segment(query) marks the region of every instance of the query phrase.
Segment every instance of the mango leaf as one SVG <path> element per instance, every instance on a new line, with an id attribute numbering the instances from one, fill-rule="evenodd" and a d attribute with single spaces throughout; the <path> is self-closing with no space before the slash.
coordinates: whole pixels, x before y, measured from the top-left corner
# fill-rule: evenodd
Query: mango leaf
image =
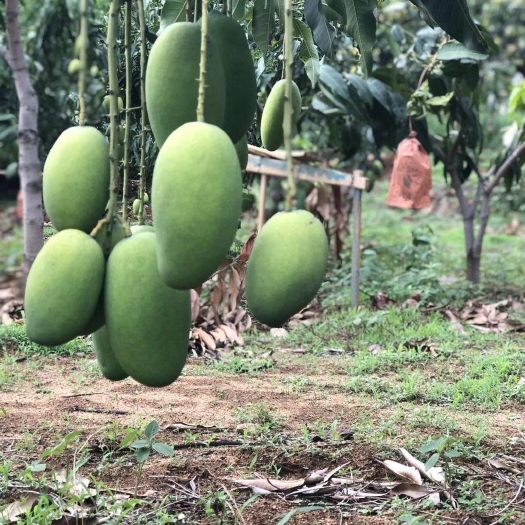
<path id="1" fill-rule="evenodd" d="M 313 37 L 322 52 L 331 57 L 332 51 L 332 39 L 326 17 L 323 11 L 323 5 L 321 0 L 305 0 L 304 11 L 304 15 L 306 22 L 313 32 Z"/>
<path id="2" fill-rule="evenodd" d="M 187 20 L 186 19 L 186 0 L 166 0 L 162 9 L 159 29 L 158 34 L 160 34 L 167 27 L 173 23 Z"/>
<path id="3" fill-rule="evenodd" d="M 283 28 L 284 28 L 285 20 L 285 11 L 284 0 L 271 0 L 272 3 L 275 11 L 277 13 L 278 19 Z"/>
<path id="4" fill-rule="evenodd" d="M 231 10 L 232 8 L 232 17 L 239 22 L 240 21 L 244 18 L 246 0 L 233 0 Z"/>
<path id="5" fill-rule="evenodd" d="M 488 50 L 488 46 L 482 34 L 471 17 L 467 3 L 467 0 L 410 0 L 419 10 L 421 15 L 428 24 L 432 27 L 439 26 L 451 36 L 465 45 L 469 49 L 481 53 L 486 53 Z"/>
<path id="6" fill-rule="evenodd" d="M 438 107 L 444 107 L 448 106 L 449 102 L 453 98 L 454 94 L 455 93 L 451 92 L 446 95 L 440 96 L 436 96 L 429 99 L 426 102 L 427 105 Z"/>
<path id="7" fill-rule="evenodd" d="M 453 60 L 458 60 L 467 59 L 472 60 L 481 61 L 489 57 L 487 54 L 478 53 L 470 50 L 464 45 L 460 43 L 453 43 L 455 42 L 444 45 L 437 53 L 437 58 L 444 61 Z"/>
<path id="8" fill-rule="evenodd" d="M 324 0 L 323 9 L 328 19 L 329 15 L 334 16 L 335 14 L 335 19 L 341 22 L 342 26 L 346 26 L 347 20 L 346 13 L 345 0 Z"/>
<path id="9" fill-rule="evenodd" d="M 320 66 L 319 55 L 313 39 L 311 30 L 305 23 L 298 19 L 294 18 L 293 20 L 294 32 L 294 37 L 301 39 L 301 43 L 298 51 L 299 57 L 304 64 L 306 72 L 314 88 L 319 78 L 320 70 Z"/>
<path id="10" fill-rule="evenodd" d="M 330 100 L 335 106 L 345 111 L 359 120 L 365 122 L 369 119 L 362 100 L 360 98 L 351 96 L 349 89 L 341 73 L 340 73 L 331 66 L 325 64 L 321 64 L 319 80 L 321 89 L 326 98 Z"/>
<path id="11" fill-rule="evenodd" d="M 372 70 L 372 51 L 376 38 L 376 19 L 374 13 L 374 9 L 376 6 L 376 0 L 344 0 L 347 21 L 345 29 L 356 42 L 361 53 L 361 66 L 366 77 L 369 76 Z"/>
<path id="12" fill-rule="evenodd" d="M 253 37 L 256 44 L 264 56 L 267 54 L 271 32 L 274 26 L 273 5 L 270 0 L 255 0 L 253 8 L 252 31 Z"/>

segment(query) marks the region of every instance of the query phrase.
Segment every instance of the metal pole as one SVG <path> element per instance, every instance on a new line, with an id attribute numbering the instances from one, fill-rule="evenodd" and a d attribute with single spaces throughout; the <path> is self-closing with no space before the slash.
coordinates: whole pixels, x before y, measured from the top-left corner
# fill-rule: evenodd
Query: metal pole
<path id="1" fill-rule="evenodd" d="M 360 255 L 361 235 L 361 218 L 362 190 L 355 188 L 354 191 L 352 211 L 353 221 L 352 250 L 351 273 L 351 304 L 352 308 L 358 308 L 359 302 Z"/>

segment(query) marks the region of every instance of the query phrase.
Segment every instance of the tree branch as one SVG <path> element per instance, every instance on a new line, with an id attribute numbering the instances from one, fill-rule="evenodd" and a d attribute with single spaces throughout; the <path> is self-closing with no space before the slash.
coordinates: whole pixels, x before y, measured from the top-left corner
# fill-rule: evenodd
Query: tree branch
<path id="1" fill-rule="evenodd" d="M 525 142 L 523 142 L 518 145 L 514 151 L 506 160 L 500 167 L 497 171 L 493 179 L 487 187 L 485 191 L 489 196 L 491 193 L 501 180 L 510 170 L 520 157 L 525 154 Z"/>
<path id="2" fill-rule="evenodd" d="M 0 56 L 2 56 L 10 69 L 13 69 L 12 61 L 10 52 L 9 51 L 5 46 L 1 45 L 0 46 Z"/>

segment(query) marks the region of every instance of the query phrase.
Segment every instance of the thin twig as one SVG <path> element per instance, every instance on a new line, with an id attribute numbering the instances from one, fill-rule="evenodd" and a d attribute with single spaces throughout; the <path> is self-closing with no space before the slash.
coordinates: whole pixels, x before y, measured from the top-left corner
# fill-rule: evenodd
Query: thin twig
<path id="1" fill-rule="evenodd" d="M 524 481 L 524 479 L 522 478 L 519 485 L 518 489 L 515 495 L 511 501 L 502 509 L 496 513 L 487 515 L 483 516 L 485 517 L 495 517 L 499 516 L 505 512 L 517 499 L 523 487 Z"/>
<path id="2" fill-rule="evenodd" d="M 197 118 L 197 122 L 204 122 L 205 99 L 206 83 L 206 55 L 207 49 L 208 27 L 208 0 L 202 0 L 201 36 L 200 63 L 200 69 L 199 82 L 198 95 Z M 198 2 L 196 1 L 196 6 Z"/>
<path id="3" fill-rule="evenodd" d="M 60 396 L 63 398 L 67 398 L 82 397 L 96 395 L 103 395 L 106 393 L 102 392 L 94 392 L 90 393 L 86 393 L 74 394 Z"/>

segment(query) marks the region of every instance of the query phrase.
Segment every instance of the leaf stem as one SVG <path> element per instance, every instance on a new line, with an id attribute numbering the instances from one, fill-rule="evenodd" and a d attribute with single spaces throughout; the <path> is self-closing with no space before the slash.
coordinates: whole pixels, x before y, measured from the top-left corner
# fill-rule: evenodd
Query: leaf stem
<path id="1" fill-rule="evenodd" d="M 124 221 L 127 220 L 128 186 L 129 174 L 129 154 L 130 138 L 131 116 L 130 110 L 131 106 L 132 69 L 131 44 L 131 2 L 126 2 L 125 7 L 125 34 L 124 38 L 125 44 L 125 65 L 126 69 L 125 78 L 126 85 L 125 122 L 124 151 L 123 189 L 122 202 L 122 217 Z"/>
<path id="2" fill-rule="evenodd" d="M 141 148 L 139 174 L 140 181 L 139 192 L 139 198 L 141 202 L 139 213 L 139 224 L 144 224 L 145 220 L 145 215 L 143 211 L 144 207 L 145 177 L 146 137 L 147 139 L 147 114 L 145 88 L 146 57 L 147 53 L 146 27 L 143 0 L 137 0 L 138 13 L 141 39 L 140 70 L 141 107 L 141 120 L 142 124 L 141 131 Z"/>
<path id="3" fill-rule="evenodd" d="M 78 39 L 80 46 L 79 52 L 80 66 L 78 80 L 79 112 L 79 125 L 82 126 L 85 124 L 85 97 L 87 65 L 87 53 L 89 37 L 88 32 L 89 27 L 88 12 L 88 0 L 81 0 L 80 7 L 80 29 Z"/>
<path id="4" fill-rule="evenodd" d="M 113 220 L 117 214 L 117 207 L 119 187 L 118 136 L 119 111 L 118 102 L 118 77 L 117 42 L 120 2 L 120 0 L 112 0 L 110 8 L 109 17 L 107 39 L 108 66 L 109 80 L 110 110 L 110 193 L 108 209 L 106 218 L 107 224 L 107 235 L 103 247 L 104 252 L 108 254 L 110 247 L 111 233 L 113 225 Z"/>
<path id="5" fill-rule="evenodd" d="M 199 85 L 198 96 L 197 117 L 197 121 L 204 122 L 205 97 L 206 81 L 206 58 L 208 34 L 208 0 L 202 0 L 201 38 L 201 47 L 200 66 Z"/>
<path id="6" fill-rule="evenodd" d="M 286 211 L 291 211 L 296 194 L 296 186 L 293 171 L 292 146 L 293 116 L 292 91 L 293 71 L 293 23 L 292 0 L 284 0 L 285 14 L 285 31 L 284 54 L 285 88 L 284 117 L 283 126 L 284 142 L 286 154 L 288 187 L 286 193 L 285 206 Z"/>

